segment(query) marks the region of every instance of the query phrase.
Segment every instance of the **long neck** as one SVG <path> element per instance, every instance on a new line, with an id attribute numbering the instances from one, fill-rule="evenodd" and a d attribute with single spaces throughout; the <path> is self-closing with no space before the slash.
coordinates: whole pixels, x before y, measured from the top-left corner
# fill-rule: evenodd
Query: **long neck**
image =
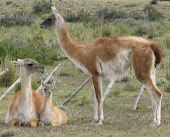
<path id="1" fill-rule="evenodd" d="M 29 101 L 30 103 L 32 100 L 32 94 L 31 79 L 31 74 L 28 74 L 24 67 L 22 65 L 20 68 L 21 83 L 21 89 L 22 93 L 21 91 L 22 98 L 25 102 Z"/>
<path id="2" fill-rule="evenodd" d="M 61 16 L 60 18 L 59 16 L 58 21 L 56 21 L 55 30 L 59 43 L 64 52 L 70 57 L 73 57 L 75 52 L 78 48 L 79 46 L 75 43 L 74 43 L 69 34 L 67 27 L 63 18 Z"/>
<path id="3" fill-rule="evenodd" d="M 51 111 L 51 110 L 53 106 L 52 99 L 52 95 L 49 97 L 45 97 L 44 100 L 44 111 L 52 112 Z"/>

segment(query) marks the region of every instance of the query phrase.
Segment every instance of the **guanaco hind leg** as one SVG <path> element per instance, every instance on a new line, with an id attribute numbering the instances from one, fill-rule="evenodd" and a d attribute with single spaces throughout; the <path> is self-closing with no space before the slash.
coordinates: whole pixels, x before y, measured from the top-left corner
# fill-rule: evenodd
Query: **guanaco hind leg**
<path id="1" fill-rule="evenodd" d="M 26 126 L 31 127 L 37 127 L 39 122 L 39 120 L 30 120 L 26 122 Z"/>
<path id="2" fill-rule="evenodd" d="M 132 60 L 135 73 L 135 74 L 137 78 L 143 85 L 146 88 L 150 95 L 151 99 L 152 106 L 153 112 L 153 124 L 152 122 L 151 126 L 156 126 L 160 125 L 161 115 L 161 104 L 162 94 L 155 84 L 155 57 L 153 51 L 148 47 L 144 46 L 139 48 L 137 47 L 132 50 Z"/>
<path id="3" fill-rule="evenodd" d="M 96 124 L 101 125 L 102 125 L 102 121 L 104 120 L 103 112 L 103 108 L 102 93 L 102 78 L 101 76 L 93 75 L 92 74 L 92 78 L 94 90 L 96 92 L 94 92 L 96 96 L 96 98 L 94 97 L 93 96 L 94 102 L 94 111 L 97 111 L 95 112 L 94 113 L 94 120 L 97 120 L 98 118 L 98 111 L 97 109 L 99 108 L 99 122 Z M 97 102 L 96 100 L 97 99 Z M 98 105 L 98 108 L 97 107 Z"/>
<path id="4" fill-rule="evenodd" d="M 21 122 L 19 120 L 15 119 L 14 119 L 10 121 L 9 120 L 8 124 L 14 126 L 21 126 Z"/>

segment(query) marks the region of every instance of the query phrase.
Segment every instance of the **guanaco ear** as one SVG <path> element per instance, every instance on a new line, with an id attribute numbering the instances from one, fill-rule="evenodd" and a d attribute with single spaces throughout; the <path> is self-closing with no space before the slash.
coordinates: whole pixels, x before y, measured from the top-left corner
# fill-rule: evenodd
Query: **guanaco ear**
<path id="1" fill-rule="evenodd" d="M 56 83 L 54 80 L 52 83 L 52 87 L 53 89 Z"/>
<path id="2" fill-rule="evenodd" d="M 24 60 L 20 59 L 17 59 L 17 61 L 12 61 L 13 64 L 18 65 L 24 65 Z"/>
<path id="3" fill-rule="evenodd" d="M 41 84 L 44 88 L 45 84 L 45 81 L 41 80 Z"/>
<path id="4" fill-rule="evenodd" d="M 51 6 L 52 13 L 56 16 L 57 16 L 58 12 L 54 6 Z"/>

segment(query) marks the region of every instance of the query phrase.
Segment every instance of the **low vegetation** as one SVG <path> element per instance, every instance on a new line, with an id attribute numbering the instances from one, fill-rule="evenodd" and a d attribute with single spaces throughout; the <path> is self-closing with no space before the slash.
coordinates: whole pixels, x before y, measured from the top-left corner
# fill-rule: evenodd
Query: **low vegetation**
<path id="1" fill-rule="evenodd" d="M 0 26 L 10 27 L 13 26 L 25 26 L 23 25 L 31 26 L 35 21 L 35 16 L 32 15 L 24 12 L 25 11 L 20 11 L 18 12 L 13 12 L 9 13 L 0 19 Z"/>
<path id="2" fill-rule="evenodd" d="M 0 96 L 19 76 L 19 68 L 10 64 L 11 60 L 15 60 L 18 58 L 32 58 L 45 65 L 46 65 L 46 75 L 35 75 L 32 82 L 33 88 L 36 89 L 40 86 L 40 79 L 45 79 L 60 61 L 62 65 L 52 80 L 59 82 L 55 86 L 53 98 L 54 105 L 60 106 L 65 109 L 69 117 L 68 125 L 56 128 L 50 127 L 39 127 L 35 129 L 23 127 L 25 128 L 8 127 L 3 123 L 7 105 L 14 93 L 21 89 L 19 84 L 5 99 L 1 100 L 0 111 L 0 136 L 23 136 L 25 135 L 32 136 L 97 136 L 114 137 L 125 136 L 129 137 L 134 136 L 169 136 L 169 132 L 170 104 L 169 100 L 170 88 L 170 22 L 169 12 L 162 7 L 168 5 L 168 0 L 148 1 L 141 0 L 133 1 L 127 1 L 121 0 L 117 2 L 113 2 L 108 0 L 104 1 L 81 1 L 65 0 L 61 1 L 55 0 L 51 1 L 45 0 L 29 1 L 23 0 L 22 2 L 9 0 L 0 2 L 3 3 L 3 12 L 0 11 L 0 71 L 10 67 L 10 72 L 0 78 Z M 66 106 L 60 105 L 90 76 L 85 74 L 73 65 L 62 51 L 57 40 L 53 30 L 43 29 L 39 29 L 39 23 L 51 14 L 50 5 L 55 5 L 65 18 L 70 32 L 73 39 L 79 43 L 87 44 L 105 36 L 128 35 L 138 36 L 151 39 L 159 44 L 163 51 L 163 60 L 157 71 L 156 83 L 164 94 L 162 105 L 162 125 L 156 129 L 147 127 L 151 120 L 151 105 L 148 93 L 144 92 L 138 105 L 138 111 L 131 111 L 141 86 L 134 77 L 134 73 L 130 70 L 129 75 L 121 81 L 115 83 L 104 103 L 104 107 L 105 119 L 104 126 L 100 127 L 92 125 L 91 121 L 93 114 L 93 105 L 91 87 L 90 83 L 85 86 Z M 103 90 L 110 83 L 105 79 Z M 8 7 L 9 11 L 5 10 L 5 7 Z M 90 6 L 85 6 L 87 4 Z"/>

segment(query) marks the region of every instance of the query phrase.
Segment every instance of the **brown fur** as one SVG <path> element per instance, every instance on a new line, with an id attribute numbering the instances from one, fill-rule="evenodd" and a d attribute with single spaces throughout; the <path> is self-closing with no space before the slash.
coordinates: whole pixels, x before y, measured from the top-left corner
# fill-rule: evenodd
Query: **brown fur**
<path id="1" fill-rule="evenodd" d="M 42 85 L 44 89 L 44 106 L 40 116 L 40 121 L 39 125 L 42 125 L 42 123 L 49 125 L 58 126 L 62 125 L 67 123 L 67 116 L 65 112 L 59 108 L 55 106 L 53 106 L 52 99 L 52 94 L 54 83 L 50 84 L 44 84 L 42 81 Z"/>
<path id="2" fill-rule="evenodd" d="M 27 59 L 23 60 L 13 61 L 14 64 L 20 65 L 20 70 L 21 84 L 21 91 L 18 91 L 13 97 L 10 102 L 6 116 L 5 123 L 13 125 L 18 125 L 25 124 L 32 127 L 36 127 L 39 120 L 41 110 L 42 111 L 44 103 L 44 99 L 37 93 L 31 88 L 31 74 L 34 73 L 43 73 L 45 70 L 43 66 L 34 60 L 30 59 Z M 29 108 L 24 108 L 27 107 Z"/>
<path id="3" fill-rule="evenodd" d="M 52 11 L 55 16 L 54 20 L 56 20 L 54 25 L 49 24 L 49 18 L 40 24 L 41 28 L 47 28 L 50 26 L 55 26 L 59 42 L 61 47 L 68 57 L 79 67 L 86 72 L 86 69 L 92 76 L 92 78 L 96 96 L 98 102 L 98 106 L 100 106 L 99 111 L 102 107 L 101 100 L 101 93 L 98 78 L 104 76 L 99 72 L 102 67 L 106 67 L 100 65 L 100 69 L 96 66 L 102 62 L 104 64 L 109 63 L 115 59 L 119 53 L 122 58 L 124 57 L 121 53 L 121 51 L 125 51 L 129 53 L 128 56 L 128 61 L 132 59 L 132 62 L 136 77 L 141 83 L 147 86 L 147 90 L 153 92 L 156 98 L 161 102 L 162 93 L 159 91 L 151 78 L 151 72 L 152 74 L 155 72 L 152 72 L 155 68 L 161 62 L 162 58 L 162 52 L 159 46 L 155 43 L 146 39 L 139 37 L 129 36 L 125 36 L 105 37 L 100 39 L 92 43 L 84 45 L 80 45 L 74 42 L 71 38 L 65 23 L 62 17 L 54 7 L 52 7 Z M 157 107 L 158 111 L 160 110 L 160 105 L 158 105 L 153 107 L 153 108 Z M 159 125 L 160 123 L 160 118 L 158 114 L 158 123 L 154 122 Z M 153 105 L 155 105 L 153 102 L 155 101 L 150 93 Z M 157 113 L 154 108 L 154 114 Z M 102 119 L 102 110 L 100 118 Z M 99 120 L 100 125 L 102 120 Z"/>

